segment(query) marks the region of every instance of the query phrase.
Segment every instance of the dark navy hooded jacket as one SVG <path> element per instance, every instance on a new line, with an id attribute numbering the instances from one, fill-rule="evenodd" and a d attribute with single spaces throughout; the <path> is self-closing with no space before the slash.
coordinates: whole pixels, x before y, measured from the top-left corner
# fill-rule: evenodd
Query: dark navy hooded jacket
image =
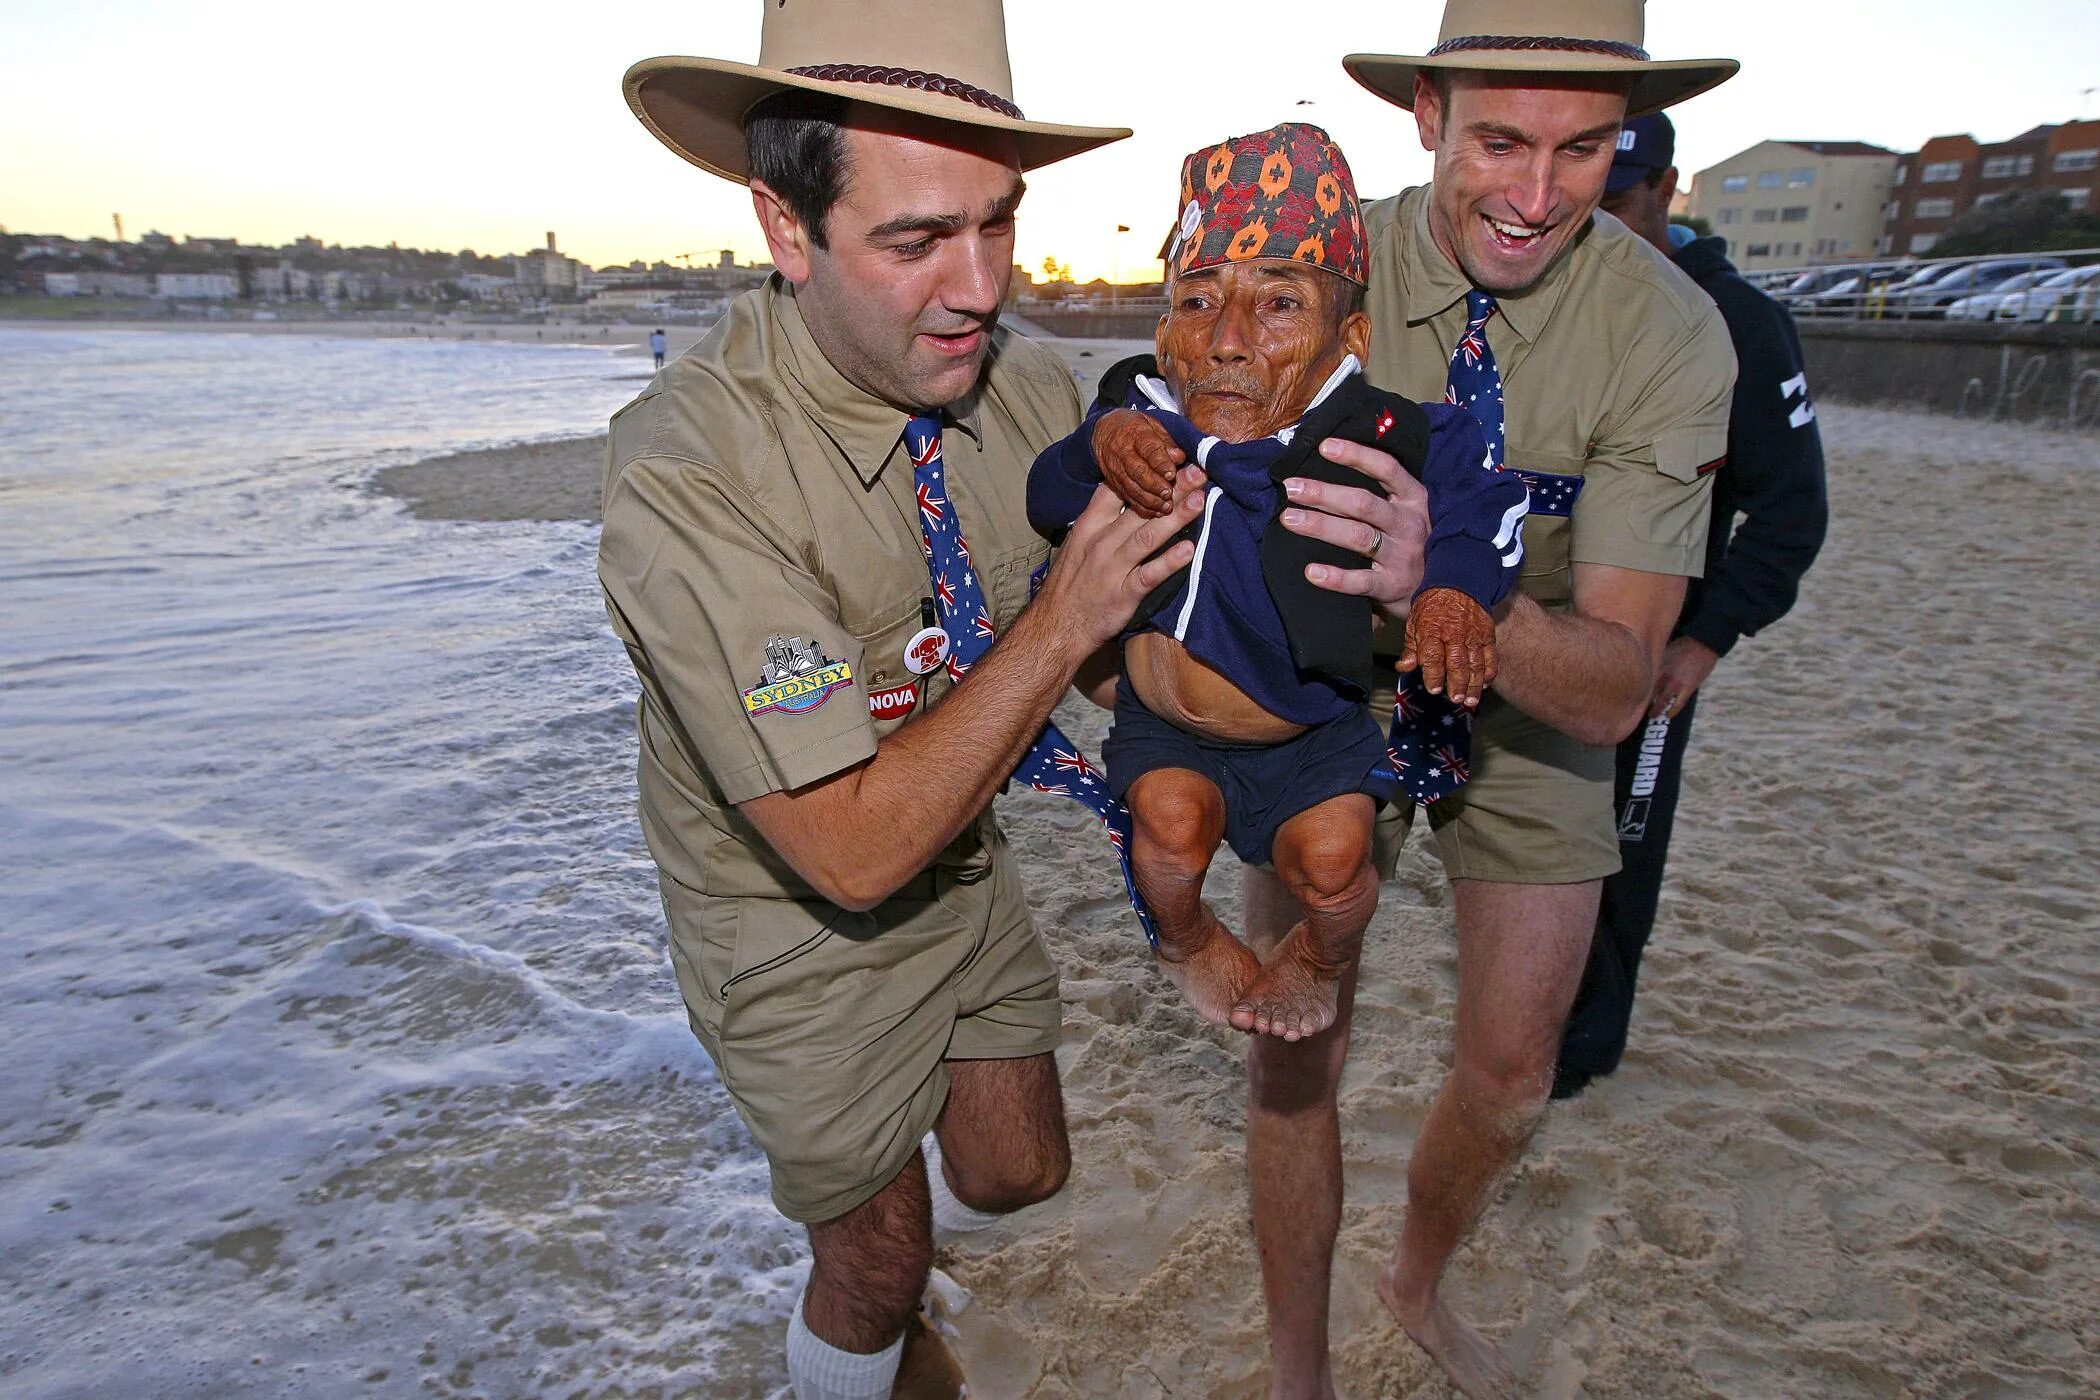
<path id="1" fill-rule="evenodd" d="M 1282 481 L 1295 476 L 1378 490 L 1373 481 L 1318 454 L 1318 443 L 1335 436 L 1390 452 L 1427 488 L 1430 529 L 1421 588 L 1455 587 L 1491 610 L 1510 591 L 1516 577 L 1527 491 L 1521 478 L 1489 467 L 1483 433 L 1468 412 L 1446 404 L 1420 405 L 1370 385 L 1347 358 L 1299 422 L 1271 437 L 1234 445 L 1204 435 L 1179 413 L 1150 355 L 1120 362 L 1106 373 L 1093 411 L 1076 432 L 1043 451 L 1030 472 L 1027 506 L 1032 525 L 1054 541 L 1062 538 L 1103 480 L 1092 450 L 1093 427 L 1103 413 L 1122 406 L 1145 412 L 1165 426 L 1189 461 L 1202 467 L 1209 482 L 1204 514 L 1184 532 L 1198 544 L 1194 561 L 1148 596 L 1131 628 L 1172 635 L 1271 714 L 1308 726 L 1333 719 L 1362 704 L 1372 684 L 1372 602 L 1311 585 L 1303 575 L 1308 562 L 1364 568 L 1363 556 L 1292 533 L 1277 520 L 1285 504 Z"/>
<path id="2" fill-rule="evenodd" d="M 1716 476 L 1704 577 L 1691 581 L 1678 630 L 1724 657 L 1740 637 L 1754 634 L 1783 616 L 1794 605 L 1801 579 L 1820 550 L 1827 528 L 1825 464 L 1814 408 L 1808 392 L 1798 332 L 1788 311 L 1770 296 L 1748 284 L 1725 256 L 1725 240 L 1708 236 L 1678 247 L 1672 258 L 1718 306 L 1735 347 L 1739 366 L 1730 417 L 1727 464 Z"/>

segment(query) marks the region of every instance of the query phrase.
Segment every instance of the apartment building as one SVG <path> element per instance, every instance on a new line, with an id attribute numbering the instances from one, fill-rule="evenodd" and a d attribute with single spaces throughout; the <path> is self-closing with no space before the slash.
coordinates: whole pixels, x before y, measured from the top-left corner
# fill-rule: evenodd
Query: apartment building
<path id="1" fill-rule="evenodd" d="M 1928 255 L 1951 224 L 1973 208 L 2021 188 L 2056 188 L 2073 210 L 2095 209 L 2100 193 L 2100 120 L 2038 126 L 2004 142 L 1980 143 L 1970 134 L 1939 136 L 1899 160 L 1885 214 L 1881 252 L 1900 255 Z"/>
<path id="2" fill-rule="evenodd" d="M 1875 255 L 1882 235 L 1885 209 L 1900 157 L 1896 151 L 1857 141 L 1772 141 L 1763 142 L 1694 175 L 1689 211 L 1708 220 L 1715 234 L 1726 240 L 1728 256 L 1744 271 L 1865 259 Z"/>

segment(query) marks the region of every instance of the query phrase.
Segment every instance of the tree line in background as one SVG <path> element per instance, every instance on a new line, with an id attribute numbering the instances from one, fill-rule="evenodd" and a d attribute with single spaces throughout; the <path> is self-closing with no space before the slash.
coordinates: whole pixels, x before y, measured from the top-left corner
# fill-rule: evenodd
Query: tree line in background
<path id="1" fill-rule="evenodd" d="M 1933 257 L 1947 257 L 2058 251 L 2100 246 L 2100 215 L 2071 208 L 2059 190 L 2041 187 L 2014 190 L 2000 198 L 1975 206 L 1953 222 L 1932 248 Z"/>

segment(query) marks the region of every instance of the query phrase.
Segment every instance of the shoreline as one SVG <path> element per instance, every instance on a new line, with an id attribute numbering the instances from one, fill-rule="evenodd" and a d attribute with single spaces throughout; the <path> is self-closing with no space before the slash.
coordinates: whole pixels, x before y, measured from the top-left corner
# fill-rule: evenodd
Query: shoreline
<path id="1" fill-rule="evenodd" d="M 534 520 L 595 521 L 599 519 L 607 438 L 603 432 L 552 441 L 447 453 L 381 469 L 370 481 L 371 489 L 399 500 L 418 519 L 458 522 Z M 1037 342 L 1059 353 L 1074 376 L 1083 404 L 1090 401 L 1102 371 L 1122 358 L 1151 350 L 1150 342 L 1046 339 Z"/>
<path id="2" fill-rule="evenodd" d="M 446 341 L 482 341 L 612 349 L 622 353 L 647 354 L 647 338 L 653 326 L 562 321 L 548 324 L 498 323 L 426 323 L 413 320 L 378 319 L 373 321 L 328 319 L 255 321 L 178 318 L 0 318 L 0 330 L 56 332 L 152 332 Z M 709 326 L 665 326 L 672 356 L 680 355 L 713 327 Z"/>

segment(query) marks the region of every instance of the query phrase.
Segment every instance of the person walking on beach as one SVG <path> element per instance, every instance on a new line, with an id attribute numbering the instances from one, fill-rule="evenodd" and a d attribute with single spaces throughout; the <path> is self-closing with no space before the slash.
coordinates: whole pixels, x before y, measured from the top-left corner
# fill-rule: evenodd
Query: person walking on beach
<path id="1" fill-rule="evenodd" d="M 1377 1285 L 1394 1318 L 1467 1396 L 1512 1395 L 1516 1378 L 1495 1345 L 1453 1311 L 1440 1290 L 1446 1265 L 1522 1152 L 1546 1105 L 1556 1053 L 1595 925 L 1601 880 L 1619 866 L 1610 805 L 1614 746 L 1640 722 L 1689 578 L 1702 568 L 1712 472 L 1723 458 L 1734 358 L 1718 313 L 1690 281 L 1617 222 L 1593 219 L 1625 116 L 1657 109 L 1726 80 L 1733 61 L 1653 62 L 1643 48 L 1642 0 L 1447 0 L 1439 43 L 1427 56 L 1352 54 L 1343 65 L 1366 88 L 1413 113 L 1421 143 L 1434 154 L 1433 183 L 1367 207 L 1371 381 L 1416 399 L 1443 394 L 1476 412 L 1499 467 L 1522 474 L 1531 491 L 1519 588 L 1497 625 L 1498 677 L 1471 727 L 1468 783 L 1430 808 L 1431 832 L 1455 894 L 1459 976 L 1453 1063 L 1415 1143 L 1402 1236 Z M 1353 977 L 1331 1030 L 1295 1044 L 1263 1036 L 1249 1047 L 1249 1185 L 1270 1326 L 1275 1395 L 1333 1395 L 1327 1343 L 1328 1284 L 1343 1192 L 1336 1095 L 1348 1039 Z M 1244 919 L 1251 939 L 1272 947 L 1302 915 L 1272 874 L 1248 872 Z M 1333 544 L 1361 551 L 1379 544 L 1366 528 L 1332 518 L 1349 513 L 1348 489 L 1312 483 L 1296 498 Z M 1411 809 L 1389 809 L 1381 831 L 1397 838 Z"/>
<path id="2" fill-rule="evenodd" d="M 1059 987 L 989 803 L 1017 767 L 1044 788 L 1089 786 L 1092 767 L 1045 722 L 1081 663 L 1116 636 L 1146 593 L 1190 559 L 1190 545 L 1169 543 L 1196 505 L 1147 522 L 1102 490 L 1044 573 L 1049 550 L 1025 521 L 1025 473 L 1039 450 L 1080 422 L 1077 388 L 1058 357 L 996 326 L 1009 281 L 1024 172 L 1130 134 L 1027 120 L 1013 101 L 999 0 L 811 0 L 765 10 L 759 64 L 677 57 L 643 60 L 625 75 L 626 100 L 646 127 L 687 162 L 747 185 L 778 274 L 734 303 L 710 334 L 612 420 L 599 570 L 610 618 L 639 675 L 641 823 L 659 870 L 674 966 L 692 1027 L 770 1168 L 774 1204 L 808 1229 L 814 1264 L 787 1331 L 787 1373 L 801 1399 L 958 1393 L 958 1368 L 915 1313 L 929 1271 L 933 1228 L 972 1229 L 1060 1190 L 1070 1159 L 1053 1051 L 1060 1041 Z"/>
<path id="3" fill-rule="evenodd" d="M 1758 633 L 1788 613 L 1825 537 L 1827 506 L 1823 453 L 1796 327 L 1784 306 L 1747 283 L 1725 256 L 1725 242 L 1668 222 L 1677 183 L 1673 124 L 1660 112 L 1628 123 L 1619 142 L 1601 207 L 1670 258 L 1717 304 L 1740 365 L 1731 406 L 1726 465 L 1716 475 L 1703 578 L 1694 581 L 1658 668 L 1643 725 L 1619 746 L 1613 800 L 1622 869 L 1605 880 L 1590 956 L 1560 1046 L 1552 1096 L 1567 1098 L 1617 1068 L 1627 1040 L 1639 962 L 1654 924 L 1698 691 L 1740 638 Z"/>
<path id="4" fill-rule="evenodd" d="M 668 342 L 666 332 L 661 328 L 655 328 L 649 336 L 649 346 L 654 358 L 654 367 L 661 370 L 665 363 Z"/>

